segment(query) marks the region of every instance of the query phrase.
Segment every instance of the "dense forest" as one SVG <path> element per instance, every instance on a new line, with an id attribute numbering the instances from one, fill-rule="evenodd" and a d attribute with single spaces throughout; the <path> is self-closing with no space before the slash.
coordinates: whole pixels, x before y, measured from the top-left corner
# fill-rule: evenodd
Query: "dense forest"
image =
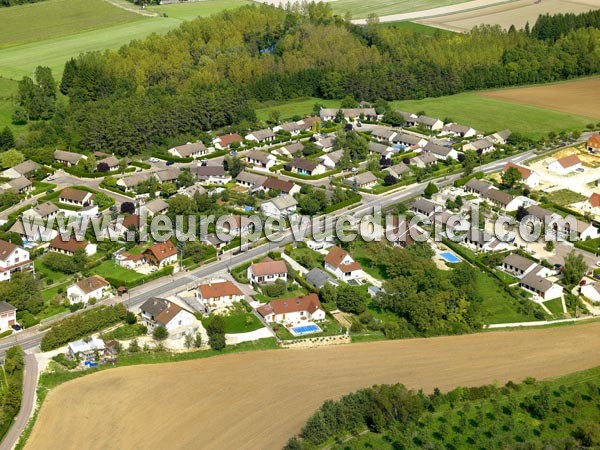
<path id="1" fill-rule="evenodd" d="M 263 101 L 278 101 L 309 96 L 338 100 L 350 94 L 357 100 L 394 100 L 446 95 L 468 90 L 558 80 L 600 72 L 600 30 L 596 28 L 575 28 L 552 40 L 538 38 L 526 30 L 503 31 L 498 27 L 480 27 L 467 34 L 437 33 L 432 36 L 408 30 L 378 24 L 374 19 L 364 27 L 356 26 L 333 14 L 330 5 L 320 3 L 303 6 L 301 10 L 281 9 L 263 5 L 252 5 L 185 23 L 165 35 L 153 35 L 141 41 L 134 41 L 117 51 L 86 53 L 67 62 L 59 90 L 69 98 L 68 106 L 60 101 L 54 111 L 40 105 L 42 87 L 27 83 L 30 95 L 23 95 L 22 108 L 29 98 L 37 109 L 33 115 L 44 117 L 53 113 L 53 120 L 37 126 L 26 145 L 35 146 L 62 144 L 71 148 L 110 151 L 120 155 L 135 154 L 171 139 L 196 135 L 202 131 L 232 126 L 240 131 L 256 124 L 255 108 Z"/>
<path id="2" fill-rule="evenodd" d="M 538 39 L 547 40 L 556 40 L 572 30 L 583 28 L 600 28 L 600 10 L 593 10 L 585 13 L 577 14 L 570 13 L 550 15 L 546 14 L 540 16 L 531 30 L 531 35 Z"/>
<path id="3" fill-rule="evenodd" d="M 21 405 L 23 379 L 25 362 L 23 349 L 19 346 L 9 348 L 6 352 L 5 359 L 1 369 L 2 373 L 2 381 L 0 381 L 0 440 L 7 433 L 11 426 L 15 417 L 18 413 Z"/>
<path id="4" fill-rule="evenodd" d="M 402 385 L 379 385 L 344 396 L 338 401 L 327 400 L 308 420 L 298 438 L 292 438 L 284 449 L 295 450 L 319 448 L 326 444 L 326 448 L 355 449 L 362 448 L 419 449 L 500 448 L 509 449 L 554 449 L 597 448 L 600 444 L 600 408 L 600 385 L 598 381 L 598 368 L 587 372 L 575 374 L 553 382 L 539 383 L 530 378 L 519 384 L 508 382 L 503 388 L 493 385 L 471 388 L 458 388 L 444 394 L 437 389 L 430 395 L 409 390 Z"/>

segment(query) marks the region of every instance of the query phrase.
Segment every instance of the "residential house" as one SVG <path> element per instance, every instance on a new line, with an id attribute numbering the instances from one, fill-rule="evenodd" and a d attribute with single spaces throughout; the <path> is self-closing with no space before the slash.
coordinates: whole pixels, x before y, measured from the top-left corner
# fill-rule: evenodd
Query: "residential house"
<path id="1" fill-rule="evenodd" d="M 296 122 L 300 127 L 302 131 L 309 131 L 313 130 L 313 125 L 321 123 L 321 119 L 318 117 L 307 117 L 297 122 Z"/>
<path id="2" fill-rule="evenodd" d="M 468 150 L 474 151 L 481 155 L 489 153 L 495 150 L 494 144 L 490 139 L 485 138 L 475 140 L 463 145 L 462 148 L 463 151 L 470 151 Z"/>
<path id="3" fill-rule="evenodd" d="M 67 297 L 71 303 L 82 303 L 86 306 L 92 298 L 96 301 L 103 299 L 110 292 L 110 284 L 105 279 L 98 275 L 94 275 L 78 281 L 67 288 Z"/>
<path id="4" fill-rule="evenodd" d="M 68 255 L 69 256 L 73 256 L 76 250 L 81 248 L 85 250 L 86 254 L 89 256 L 94 255 L 96 252 L 97 246 L 84 240 L 79 241 L 72 237 L 67 240 L 63 240 L 62 236 L 59 234 L 49 243 L 48 250 Z"/>
<path id="5" fill-rule="evenodd" d="M 4 332 L 12 329 L 12 326 L 17 324 L 16 314 L 17 308 L 16 308 L 5 301 L 0 301 L 0 332 Z"/>
<path id="6" fill-rule="evenodd" d="M 132 270 L 134 270 L 139 267 L 146 263 L 146 259 L 143 253 L 132 254 L 128 252 L 122 252 L 115 255 L 115 264 L 122 267 Z"/>
<path id="7" fill-rule="evenodd" d="M 458 137 L 467 138 L 475 136 L 478 132 L 476 130 L 470 127 L 461 125 L 455 123 L 445 124 L 441 131 L 441 134 L 449 135 Z"/>
<path id="8" fill-rule="evenodd" d="M 402 177 L 410 175 L 411 173 L 409 166 L 403 163 L 400 163 L 384 169 L 384 173 L 385 172 L 389 173 L 392 176 L 398 179 L 402 178 Z"/>
<path id="9" fill-rule="evenodd" d="M 27 160 L 23 162 L 5 170 L 2 173 L 2 177 L 5 178 L 14 179 L 22 177 L 27 177 L 37 170 L 41 169 L 41 166 L 35 162 L 31 160 Z"/>
<path id="10" fill-rule="evenodd" d="M 507 171 L 508 169 L 513 168 L 517 169 L 520 173 L 522 177 L 522 182 L 527 186 L 532 189 L 537 187 L 541 180 L 539 174 L 531 169 L 511 162 L 508 162 L 503 168 L 503 173 Z"/>
<path id="11" fill-rule="evenodd" d="M 563 287 L 535 273 L 531 272 L 521 278 L 520 283 L 521 287 L 533 293 L 539 297 L 544 301 L 546 301 L 562 297 L 563 293 Z"/>
<path id="12" fill-rule="evenodd" d="M 164 200 L 160 198 L 156 198 L 149 201 L 140 207 L 140 214 L 145 213 L 149 217 L 153 217 L 156 215 L 165 213 L 169 209 L 169 204 Z"/>
<path id="13" fill-rule="evenodd" d="M 361 265 L 353 259 L 350 254 L 338 246 L 333 246 L 325 258 L 324 265 L 325 269 L 331 272 L 339 279 L 345 282 L 363 277 L 363 273 Z"/>
<path id="14" fill-rule="evenodd" d="M 110 155 L 106 157 L 97 161 L 96 170 L 102 166 L 104 166 L 108 167 L 108 171 L 115 171 L 119 169 L 120 163 L 118 158 L 112 155 Z"/>
<path id="15" fill-rule="evenodd" d="M 558 214 L 554 212 L 536 205 L 531 205 L 527 210 L 528 214 L 531 218 L 532 222 L 544 224 L 548 227 L 553 225 L 562 220 L 562 217 Z"/>
<path id="16" fill-rule="evenodd" d="M 238 174 L 236 178 L 236 184 L 240 186 L 246 187 L 250 189 L 250 191 L 254 191 L 262 187 L 265 182 L 267 181 L 267 177 L 249 172 L 243 171 Z"/>
<path id="17" fill-rule="evenodd" d="M 11 190 L 17 193 L 22 194 L 29 192 L 33 189 L 33 183 L 27 178 L 21 175 L 20 177 L 9 180 L 0 187 L 0 191 L 7 190 Z"/>
<path id="18" fill-rule="evenodd" d="M 0 240 L 0 281 L 7 281 L 11 279 L 11 274 L 20 271 L 29 271 L 33 270 L 33 264 L 31 260 L 29 251 L 10 242 Z"/>
<path id="19" fill-rule="evenodd" d="M 16 220 L 15 222 L 8 231 L 19 234 L 23 239 L 25 241 L 29 241 L 28 244 L 31 245 L 30 243 L 40 241 L 47 242 L 54 238 L 59 232 L 49 227 L 44 227 L 42 223 L 34 227 L 30 227 L 26 230 L 22 220 Z"/>
<path id="20" fill-rule="evenodd" d="M 409 165 L 413 165 L 419 168 L 425 168 L 433 165 L 437 163 L 438 159 L 432 153 L 424 152 L 419 155 L 414 157 L 409 160 Z"/>
<path id="21" fill-rule="evenodd" d="M 319 149 L 326 153 L 331 151 L 334 147 L 336 138 L 335 135 L 329 135 L 316 141 L 315 144 Z"/>
<path id="22" fill-rule="evenodd" d="M 119 187 L 123 188 L 125 192 L 129 192 L 134 189 L 141 184 L 147 182 L 151 178 L 156 178 L 155 174 L 151 173 L 139 173 L 130 176 L 119 178 L 116 183 Z"/>
<path id="23" fill-rule="evenodd" d="M 288 270 L 286 262 L 282 260 L 276 261 L 267 257 L 258 262 L 250 265 L 247 270 L 247 277 L 251 284 L 256 284 L 273 283 L 279 280 L 286 282 L 288 281 Z"/>
<path id="24" fill-rule="evenodd" d="M 294 195 L 300 191 L 301 187 L 293 182 L 276 178 L 270 177 L 262 184 L 262 188 L 267 192 L 273 190 L 278 191 L 282 194 L 290 195 Z"/>
<path id="25" fill-rule="evenodd" d="M 269 169 L 275 165 L 277 161 L 276 157 L 270 154 L 263 152 L 255 150 L 250 150 L 245 154 L 244 158 L 247 164 L 253 165 L 256 168 Z"/>
<path id="26" fill-rule="evenodd" d="M 202 195 L 206 195 L 207 194 L 207 190 L 203 187 L 199 185 L 195 184 L 181 190 L 179 194 L 184 195 L 190 198 L 194 198 L 196 194 Z"/>
<path id="27" fill-rule="evenodd" d="M 503 270 L 519 278 L 520 278 L 540 267 L 537 263 L 516 253 L 512 253 L 505 257 L 502 263 Z"/>
<path id="28" fill-rule="evenodd" d="M 299 123 L 295 122 L 288 122 L 277 126 L 273 128 L 273 132 L 278 133 L 276 132 L 283 131 L 288 133 L 292 136 L 298 136 L 303 129 L 304 129 Z"/>
<path id="29" fill-rule="evenodd" d="M 600 303 L 600 283 L 588 283 L 584 281 L 586 283 L 580 287 L 580 293 L 584 296 L 589 300 L 595 303 Z"/>
<path id="30" fill-rule="evenodd" d="M 191 171 L 195 176 L 199 183 L 207 185 L 223 185 L 229 183 L 232 179 L 231 175 L 225 171 L 224 166 L 197 166 L 191 168 Z"/>
<path id="31" fill-rule="evenodd" d="M 87 159 L 87 156 L 77 153 L 60 150 L 54 150 L 54 159 L 58 162 L 68 166 L 72 166 L 76 165 L 79 161 L 83 159 Z"/>
<path id="32" fill-rule="evenodd" d="M 236 133 L 230 133 L 232 134 L 227 134 L 219 136 L 213 140 L 213 144 L 217 149 L 222 150 L 229 149 L 233 143 L 242 144 L 243 140 L 242 136 Z"/>
<path id="33" fill-rule="evenodd" d="M 423 149 L 424 152 L 427 152 L 433 155 L 437 158 L 442 160 L 453 159 L 458 159 L 458 152 L 450 147 L 446 147 L 435 144 L 431 142 L 428 142 Z"/>
<path id="34" fill-rule="evenodd" d="M 148 328 L 148 332 L 152 332 L 156 327 L 161 326 L 165 328 L 171 335 L 185 328 L 193 327 L 195 323 L 195 318 L 192 312 L 185 309 L 171 301 L 163 298 L 152 297 L 145 302 L 140 307 L 140 316 L 144 325 Z"/>
<path id="35" fill-rule="evenodd" d="M 149 264 L 161 268 L 176 263 L 178 258 L 178 254 L 177 249 L 171 241 L 166 241 L 162 242 L 158 242 L 152 245 L 142 253 Z"/>
<path id="36" fill-rule="evenodd" d="M 74 206 L 85 207 L 93 204 L 94 199 L 94 195 L 89 192 L 73 188 L 66 188 L 61 191 L 58 202 Z"/>
<path id="37" fill-rule="evenodd" d="M 78 360 L 81 362 L 95 361 L 97 356 L 104 354 L 105 348 L 105 343 L 101 338 L 93 337 L 86 341 L 82 339 L 68 343 L 67 349 L 69 356 L 74 360 Z"/>
<path id="38" fill-rule="evenodd" d="M 508 193 L 495 188 L 489 188 L 482 196 L 483 198 L 493 205 L 502 209 L 506 211 L 515 211 L 524 204 L 520 197 L 514 196 Z"/>
<path id="39" fill-rule="evenodd" d="M 202 284 L 198 286 L 198 299 L 205 308 L 210 311 L 222 308 L 229 307 L 245 298 L 243 293 L 232 281 L 223 281 L 221 282 L 210 282 L 207 284 Z"/>
<path id="40" fill-rule="evenodd" d="M 326 313 L 322 307 L 317 294 L 313 293 L 303 297 L 274 300 L 265 305 L 261 306 L 257 309 L 258 313 L 269 323 L 286 323 L 293 324 L 308 321 L 320 321 L 325 319 Z"/>
<path id="41" fill-rule="evenodd" d="M 554 161 L 548 165 L 548 170 L 555 173 L 559 174 L 564 175 L 571 173 L 577 170 L 582 168 L 582 163 L 577 155 L 569 155 Z"/>
<path id="42" fill-rule="evenodd" d="M 494 240 L 493 236 L 484 230 L 482 230 L 475 228 L 470 228 L 465 235 L 464 239 L 464 243 L 475 248 L 476 251 L 481 251 L 486 252 L 491 250 L 490 246 Z"/>
<path id="43" fill-rule="evenodd" d="M 347 186 L 357 187 L 361 189 L 370 189 L 374 187 L 378 183 L 379 179 L 375 175 L 368 171 L 367 171 L 348 178 L 344 179 L 344 184 L 349 185 Z"/>
<path id="44" fill-rule="evenodd" d="M 412 113 L 403 111 L 395 111 L 398 113 L 402 116 L 405 122 L 405 126 L 408 127 L 413 127 L 417 125 L 418 124 L 417 120 L 418 116 Z"/>
<path id="45" fill-rule="evenodd" d="M 334 280 L 331 276 L 324 271 L 318 268 L 314 268 L 305 274 L 305 279 L 309 284 L 313 286 L 317 289 L 321 289 L 324 285 L 329 283 L 334 286 L 338 286 L 338 282 Z"/>
<path id="46" fill-rule="evenodd" d="M 428 141 L 422 137 L 418 136 L 414 134 L 406 133 L 397 133 L 391 140 L 392 144 L 400 145 L 406 148 L 414 146 L 420 147 L 424 147 Z"/>
<path id="47" fill-rule="evenodd" d="M 300 175 L 311 176 L 317 175 L 325 173 L 326 169 L 323 165 L 317 162 L 301 158 L 293 158 L 290 162 L 286 163 L 285 168 L 292 173 L 296 173 Z"/>
<path id="48" fill-rule="evenodd" d="M 368 146 L 369 154 L 372 155 L 378 155 L 380 159 L 382 158 L 391 159 L 394 152 L 394 150 L 391 146 L 378 143 L 374 142 L 369 142 Z"/>
<path id="49" fill-rule="evenodd" d="M 344 150 L 340 149 L 324 155 L 319 157 L 318 160 L 322 165 L 329 169 L 335 169 L 340 161 L 344 154 Z"/>
<path id="50" fill-rule="evenodd" d="M 352 122 L 358 119 L 363 120 L 376 121 L 378 117 L 376 110 L 373 108 L 342 108 L 341 110 L 343 115 L 345 120 Z M 340 110 L 339 108 L 321 108 L 320 112 L 320 116 L 321 120 L 326 121 L 331 121 L 335 119 L 337 114 Z"/>
<path id="51" fill-rule="evenodd" d="M 437 205 L 433 202 L 425 198 L 419 197 L 412 203 L 411 207 L 411 211 L 422 216 L 429 217 L 433 214 L 441 210 L 441 206 Z"/>
<path id="52" fill-rule="evenodd" d="M 383 127 L 375 127 L 371 132 L 371 136 L 379 142 L 392 142 L 393 138 L 397 135 L 397 131 L 391 128 Z"/>
<path id="53" fill-rule="evenodd" d="M 492 135 L 487 136 L 487 139 L 491 140 L 494 144 L 501 145 L 503 145 L 507 143 L 509 138 L 512 134 L 510 130 L 506 129 L 496 133 L 490 134 Z"/>
<path id="54" fill-rule="evenodd" d="M 286 195 L 284 194 L 266 201 L 262 204 L 260 208 L 263 213 L 268 216 L 283 219 L 296 213 L 297 207 L 297 200 L 291 195 Z"/>
<path id="55" fill-rule="evenodd" d="M 258 130 L 251 133 L 245 136 L 246 141 L 251 141 L 259 143 L 264 143 L 273 141 L 275 139 L 275 135 L 273 131 L 269 128 L 266 129 Z"/>
<path id="56" fill-rule="evenodd" d="M 591 223 L 586 222 L 576 219 L 576 238 L 580 240 L 594 239 L 599 237 L 600 235 L 597 228 Z"/>
<path id="57" fill-rule="evenodd" d="M 156 178 L 158 179 L 160 183 L 165 183 L 169 182 L 173 183 L 176 182 L 181 173 L 181 169 L 174 167 L 169 168 L 155 173 Z"/>
<path id="58" fill-rule="evenodd" d="M 28 210 L 27 210 L 22 214 L 24 218 L 26 217 L 32 220 L 37 219 L 47 220 L 51 217 L 56 216 L 60 210 L 54 203 L 47 201 L 46 202 L 39 204 Z"/>
<path id="59" fill-rule="evenodd" d="M 465 192 L 475 193 L 481 196 L 485 195 L 490 188 L 492 188 L 492 184 L 488 182 L 480 180 L 476 178 L 473 178 L 467 182 L 464 187 Z"/>
<path id="60" fill-rule="evenodd" d="M 589 137 L 589 138 L 586 143 L 586 146 L 587 150 L 593 153 L 600 152 L 600 133 L 596 133 Z"/>
<path id="61" fill-rule="evenodd" d="M 598 214 L 600 211 L 600 193 L 593 192 L 591 195 L 583 204 L 582 207 L 584 210 L 592 212 L 594 214 Z"/>
<path id="62" fill-rule="evenodd" d="M 210 153 L 210 151 L 203 142 L 199 141 L 193 143 L 189 142 L 183 145 L 172 148 L 168 150 L 168 153 L 173 156 L 179 158 L 191 158 L 195 159 L 206 155 Z"/>
<path id="63" fill-rule="evenodd" d="M 297 154 L 300 154 L 304 148 L 304 145 L 298 141 L 284 146 L 279 148 L 272 151 L 272 153 L 281 156 L 290 158 Z"/>
<path id="64" fill-rule="evenodd" d="M 417 125 L 431 131 L 436 131 L 440 130 L 444 127 L 444 123 L 442 120 L 422 115 L 421 115 L 416 118 Z"/>
<path id="65" fill-rule="evenodd" d="M 245 216 L 239 215 L 233 215 L 228 217 L 227 221 L 220 227 L 220 231 L 231 235 L 240 236 L 249 232 L 253 229 L 253 224 L 252 220 Z"/>

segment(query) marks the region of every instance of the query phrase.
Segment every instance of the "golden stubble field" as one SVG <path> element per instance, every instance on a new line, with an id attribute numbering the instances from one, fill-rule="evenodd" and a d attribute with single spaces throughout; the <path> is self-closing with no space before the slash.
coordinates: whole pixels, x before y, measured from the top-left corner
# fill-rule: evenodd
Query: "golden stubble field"
<path id="1" fill-rule="evenodd" d="M 118 368 L 95 374 L 66 383 L 51 391 L 44 403 L 26 449 L 134 449 L 280 449 L 291 435 L 298 433 L 304 422 L 324 400 L 337 398 L 345 393 L 375 384 L 401 382 L 410 387 L 431 391 L 435 386 L 447 390 L 459 385 L 468 386 L 512 380 L 518 381 L 528 376 L 548 378 L 600 365 L 600 323 L 522 331 L 501 331 L 462 336 L 379 342 L 301 350 L 278 350 L 243 353 L 179 363 Z"/>
<path id="2" fill-rule="evenodd" d="M 475 26 L 485 24 L 499 25 L 504 28 L 509 28 L 512 24 L 517 28 L 523 28 L 528 21 L 532 27 L 540 14 L 575 13 L 580 13 L 600 8 L 600 0 L 542 0 L 538 2 L 534 0 L 518 0 L 459 13 L 440 16 L 419 21 L 423 24 L 459 32 L 469 31 Z"/>
<path id="3" fill-rule="evenodd" d="M 582 116 L 600 118 L 600 77 L 586 79 L 518 88 L 504 89 L 479 93 L 481 96 L 502 100 L 510 101 L 543 108 L 561 111 Z"/>

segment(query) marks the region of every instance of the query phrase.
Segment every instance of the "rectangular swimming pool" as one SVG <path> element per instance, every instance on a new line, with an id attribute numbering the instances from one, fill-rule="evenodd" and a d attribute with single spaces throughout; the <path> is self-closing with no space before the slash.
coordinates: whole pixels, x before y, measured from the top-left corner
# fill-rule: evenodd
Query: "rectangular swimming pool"
<path id="1" fill-rule="evenodd" d="M 317 333 L 322 331 L 318 325 L 314 324 L 309 324 L 305 325 L 293 327 L 289 329 L 291 333 L 295 336 L 301 336 L 301 335 Z"/>
<path id="2" fill-rule="evenodd" d="M 446 251 L 440 253 L 440 257 L 449 263 L 458 263 L 462 260 L 461 259 L 453 253 L 448 251 Z"/>

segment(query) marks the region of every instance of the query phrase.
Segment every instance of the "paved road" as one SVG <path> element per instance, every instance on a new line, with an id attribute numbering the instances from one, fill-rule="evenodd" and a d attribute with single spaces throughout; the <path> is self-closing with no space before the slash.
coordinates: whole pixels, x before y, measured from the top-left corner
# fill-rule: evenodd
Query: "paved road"
<path id="1" fill-rule="evenodd" d="M 17 442 L 21 434 L 24 430 L 30 417 L 34 407 L 35 396 L 38 374 L 38 367 L 35 355 L 31 354 L 25 354 L 25 365 L 23 385 L 23 395 L 20 409 L 12 426 L 0 444 L 0 450 L 11 450 Z"/>
<path id="2" fill-rule="evenodd" d="M 116 298 L 115 302 L 125 303 L 128 308 L 135 308 L 152 296 L 166 296 L 191 287 L 199 281 L 221 271 L 226 270 L 234 265 L 239 265 L 255 259 L 268 251 L 279 250 L 294 240 L 290 230 L 283 234 L 280 242 L 261 245 L 235 256 L 230 253 L 219 261 L 208 264 L 188 273 L 181 273 L 170 278 L 165 277 L 131 290 L 130 295 L 123 297 Z M 422 193 L 428 183 L 424 182 L 393 191 L 384 196 L 365 195 L 365 199 L 368 203 L 352 209 L 352 216 L 359 218 L 372 212 L 374 207 L 384 208 L 409 199 Z M 25 349 L 37 347 L 41 342 L 44 332 L 37 329 L 32 329 L 0 342 L 0 357 L 10 347 L 19 344 Z M 513 157 L 495 161 L 481 167 L 482 171 L 489 173 L 500 170 L 507 161 L 521 162 L 535 155 L 534 151 L 528 151 Z M 461 175 L 453 175 L 437 182 L 441 185 L 450 184 Z M 332 215 L 334 217 L 339 217 L 346 213 L 342 210 Z"/>

